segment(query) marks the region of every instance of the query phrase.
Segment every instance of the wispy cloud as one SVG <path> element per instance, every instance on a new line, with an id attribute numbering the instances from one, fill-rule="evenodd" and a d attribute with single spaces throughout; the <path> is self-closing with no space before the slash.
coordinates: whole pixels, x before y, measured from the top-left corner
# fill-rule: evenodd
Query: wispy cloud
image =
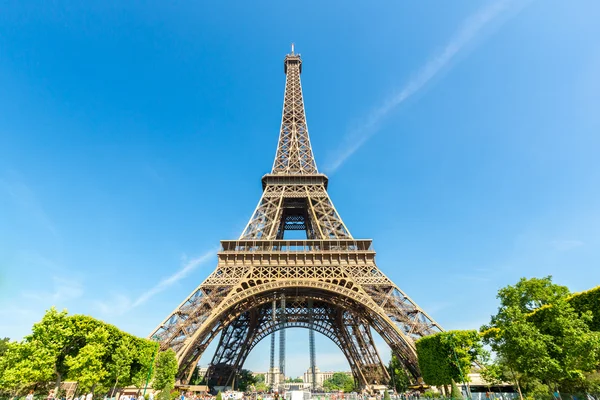
<path id="1" fill-rule="evenodd" d="M 100 301 L 95 301 L 94 304 L 98 311 L 106 315 L 121 315 L 145 303 L 154 296 L 170 287 L 187 276 L 198 267 L 210 260 L 216 255 L 218 249 L 211 249 L 205 253 L 192 259 L 183 261 L 183 267 L 173 274 L 161 280 L 155 285 L 133 300 L 125 295 L 117 293 L 111 296 L 110 300 Z"/>
<path id="2" fill-rule="evenodd" d="M 217 249 L 213 249 L 200 256 L 192 259 L 186 262 L 183 267 L 174 274 L 162 280 L 156 285 L 137 298 L 132 304 L 132 308 L 142 305 L 152 297 L 168 288 L 188 275 L 198 267 L 214 257 L 217 253 Z"/>
<path id="3" fill-rule="evenodd" d="M 369 114 L 365 122 L 358 127 L 350 131 L 346 138 L 346 147 L 341 150 L 327 169 L 332 174 L 371 137 L 376 133 L 379 125 L 388 114 L 420 90 L 448 65 L 488 24 L 509 8 L 511 0 L 500 0 L 486 6 L 464 21 L 460 28 L 451 38 L 441 52 L 431 57 L 408 83 Z"/>

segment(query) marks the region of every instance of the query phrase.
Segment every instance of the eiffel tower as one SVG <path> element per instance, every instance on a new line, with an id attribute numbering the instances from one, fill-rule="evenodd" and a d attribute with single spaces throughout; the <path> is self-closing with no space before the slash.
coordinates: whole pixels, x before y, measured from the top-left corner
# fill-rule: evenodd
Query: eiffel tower
<path id="1" fill-rule="evenodd" d="M 311 364 L 314 382 L 314 352 L 312 332 L 319 332 L 333 341 L 347 358 L 356 383 L 364 388 L 389 382 L 390 377 L 374 344 L 372 330 L 376 331 L 401 361 L 407 373 L 416 383 L 420 377 L 414 342 L 418 338 L 441 331 L 441 327 L 377 268 L 371 239 L 354 239 L 336 209 L 327 192 L 328 177 L 318 171 L 312 150 L 306 120 L 301 86 L 302 58 L 293 51 L 284 58 L 286 80 L 282 120 L 277 150 L 272 171 L 262 177 L 263 194 L 247 225 L 238 240 L 221 240 L 217 268 L 148 336 L 159 341 L 163 350 L 169 348 L 176 352 L 179 364 L 178 381 L 187 383 L 205 349 L 220 334 L 219 343 L 208 372 L 210 385 L 229 385 L 249 354 L 262 339 L 278 331 L 283 344 L 285 328 L 300 327 L 309 329 L 311 342 Z M 286 240 L 285 233 L 290 231 L 305 231 L 306 240 Z M 273 367 L 274 347 L 272 341 L 271 362 Z"/>

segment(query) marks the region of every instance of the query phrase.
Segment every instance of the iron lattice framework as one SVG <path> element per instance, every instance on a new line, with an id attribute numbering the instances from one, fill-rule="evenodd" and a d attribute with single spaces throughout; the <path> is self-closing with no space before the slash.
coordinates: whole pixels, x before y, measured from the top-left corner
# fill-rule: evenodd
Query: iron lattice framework
<path id="1" fill-rule="evenodd" d="M 223 240 L 218 255 L 218 263 L 215 271 L 153 331 L 150 337 L 160 340 L 162 349 L 172 348 L 178 356 L 180 382 L 187 382 L 206 347 L 221 332 L 220 342 L 208 372 L 209 385 L 229 385 L 252 349 L 268 335 L 288 327 L 300 327 L 314 330 L 330 338 L 346 356 L 357 383 L 363 387 L 388 382 L 389 376 L 374 345 L 371 329 L 375 330 L 389 346 L 416 381 L 420 377 L 414 343 L 417 338 L 441 331 L 441 327 L 376 267 L 371 239 L 354 239 L 340 217 L 327 192 L 328 177 L 318 172 L 313 155 L 306 122 L 300 78 L 303 60 L 292 51 L 284 60 L 286 81 L 282 121 L 277 151 L 272 171 L 262 178 L 263 194 L 239 240 Z M 306 232 L 306 240 L 285 240 L 284 233 L 291 230 Z M 275 361 L 271 353 L 271 367 Z"/>

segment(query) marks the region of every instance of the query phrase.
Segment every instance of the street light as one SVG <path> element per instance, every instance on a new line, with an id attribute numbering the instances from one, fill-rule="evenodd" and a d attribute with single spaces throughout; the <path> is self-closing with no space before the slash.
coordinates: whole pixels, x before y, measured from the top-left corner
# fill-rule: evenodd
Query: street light
<path id="1" fill-rule="evenodd" d="M 148 373 L 143 393 L 144 398 L 145 397 L 146 391 L 148 384 L 150 378 L 157 353 L 160 346 L 160 344 L 158 345 L 154 351 L 152 360 Z M 157 341 L 161 340 L 155 335 L 151 338 Z"/>

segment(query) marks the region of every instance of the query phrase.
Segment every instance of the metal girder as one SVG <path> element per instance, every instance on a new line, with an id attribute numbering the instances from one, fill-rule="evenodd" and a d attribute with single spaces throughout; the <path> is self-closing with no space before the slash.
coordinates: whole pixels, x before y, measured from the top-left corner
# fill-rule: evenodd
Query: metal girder
<path id="1" fill-rule="evenodd" d="M 179 363 L 178 379 L 183 382 L 189 379 L 195 365 L 210 342 L 222 331 L 220 345 L 213 359 L 210 375 L 213 382 L 229 384 L 234 372 L 242 366 L 248 354 L 260 340 L 278 330 L 294 327 L 303 327 L 324 334 L 338 346 L 347 359 L 358 384 L 364 386 L 385 382 L 389 378 L 374 345 L 370 329 L 374 329 L 392 349 L 416 381 L 420 376 L 414 342 L 418 338 L 441 331 L 441 327 L 401 290 L 377 267 L 371 240 L 353 238 L 334 206 L 327 191 L 328 178 L 317 170 L 308 135 L 300 79 L 302 61 L 299 55 L 291 53 L 285 59 L 286 85 L 279 142 L 272 171 L 262 178 L 263 193 L 255 210 L 238 240 L 224 240 L 218 255 L 218 267 L 148 336 L 161 343 L 161 349 L 171 348 L 176 352 Z M 285 240 L 285 232 L 300 230 L 306 231 L 306 240 Z M 284 297 L 286 302 L 274 311 L 281 317 L 273 318 L 273 302 Z M 281 368 L 285 370 L 285 355 L 283 351 Z M 280 340 L 285 343 L 282 330 Z M 274 367 L 274 345 L 272 361 Z"/>
<path id="2" fill-rule="evenodd" d="M 317 172 L 316 163 L 312 152 L 306 120 L 300 78 L 302 61 L 299 55 L 291 54 L 286 56 L 285 62 L 286 82 L 279 142 L 272 170 L 272 174 L 312 174 Z"/>

